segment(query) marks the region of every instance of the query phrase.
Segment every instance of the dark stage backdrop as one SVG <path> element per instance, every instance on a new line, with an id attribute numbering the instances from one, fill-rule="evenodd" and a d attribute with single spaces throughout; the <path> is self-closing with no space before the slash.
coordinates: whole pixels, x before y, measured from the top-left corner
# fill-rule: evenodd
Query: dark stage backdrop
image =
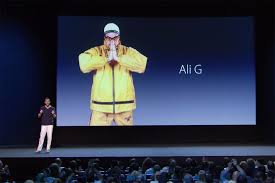
<path id="1" fill-rule="evenodd" d="M 55 68 L 56 59 L 55 55 L 56 51 L 55 46 L 56 42 L 55 17 L 26 17 L 22 18 L 18 17 L 6 17 L 0 21 L 0 66 L 1 70 L 0 74 L 1 82 L 1 101 L 0 138 L 0 145 L 26 145 L 39 143 L 38 142 L 40 127 L 40 123 L 37 118 L 37 114 L 46 96 L 50 97 L 55 105 L 55 89 L 56 67 Z"/>
<path id="2" fill-rule="evenodd" d="M 26 11 L 15 9 L 6 12 L 7 15 L 19 15 L 14 17 L 1 17 L 0 26 L 0 53 L 1 59 L 0 63 L 1 93 L 0 145 L 11 145 L 15 146 L 26 145 L 37 145 L 40 127 L 37 117 L 37 113 L 43 101 L 44 97 L 49 96 L 56 105 L 56 76 L 57 44 L 57 20 L 58 10 L 51 12 L 52 8 L 41 9 L 37 8 L 27 12 L 31 16 L 18 17 Z M 163 128 L 158 126 L 150 127 L 124 128 L 97 128 L 93 129 L 85 127 L 69 127 L 55 128 L 54 135 L 54 146 L 65 144 L 81 145 L 86 144 L 125 144 L 132 145 L 137 143 L 142 144 L 179 144 L 188 142 L 197 143 L 211 143 L 216 142 L 224 144 L 227 143 L 273 143 L 275 139 L 274 112 L 274 29 L 273 13 L 270 9 L 270 5 L 257 4 L 257 7 L 248 3 L 246 7 L 244 3 L 242 7 L 236 6 L 229 8 L 225 6 L 217 6 L 217 10 L 211 9 L 205 10 L 192 8 L 185 6 L 185 8 L 178 7 L 180 11 L 175 6 L 169 10 L 173 12 L 177 12 L 177 16 L 199 15 L 204 16 L 210 15 L 215 16 L 250 15 L 255 16 L 256 50 L 256 61 L 257 125 L 252 127 L 240 126 L 209 126 L 167 127 Z M 60 11 L 64 14 L 71 15 L 70 11 L 77 15 L 83 15 L 83 11 L 88 15 L 93 15 L 91 8 L 81 9 L 72 7 L 65 10 Z M 140 9 L 128 9 L 124 15 L 128 14 L 144 16 L 150 14 L 152 8 L 143 10 L 144 15 L 141 15 Z M 163 14 L 165 9 L 162 8 L 156 9 L 156 16 Z M 173 8 L 178 10 L 173 11 Z"/>

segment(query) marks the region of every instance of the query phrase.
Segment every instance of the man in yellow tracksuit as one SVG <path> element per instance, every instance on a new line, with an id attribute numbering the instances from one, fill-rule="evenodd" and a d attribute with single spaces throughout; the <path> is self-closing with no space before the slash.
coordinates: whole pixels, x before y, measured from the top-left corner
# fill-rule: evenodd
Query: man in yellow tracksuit
<path id="1" fill-rule="evenodd" d="M 146 57 L 133 48 L 121 45 L 120 38 L 120 32 L 118 26 L 113 23 L 109 23 L 104 28 L 104 44 L 87 50 L 79 55 L 79 62 L 80 70 L 84 73 L 89 73 L 94 70 L 93 83 L 91 94 L 91 99 L 90 108 L 92 111 L 92 116 L 90 120 L 90 126 L 110 126 L 114 120 L 117 125 L 133 125 L 133 111 L 136 107 L 135 91 L 133 83 L 132 72 L 144 73 L 147 62 L 147 57 Z"/>

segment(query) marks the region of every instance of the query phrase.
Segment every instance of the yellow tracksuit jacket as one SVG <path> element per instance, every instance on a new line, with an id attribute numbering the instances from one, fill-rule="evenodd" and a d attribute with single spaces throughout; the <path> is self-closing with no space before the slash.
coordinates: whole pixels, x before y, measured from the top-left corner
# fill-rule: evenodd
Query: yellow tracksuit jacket
<path id="1" fill-rule="evenodd" d="M 108 113 L 117 113 L 134 110 L 136 108 L 135 91 L 133 83 L 132 72 L 143 73 L 145 70 L 147 62 L 147 58 L 136 50 L 130 47 L 119 45 L 117 49 L 118 63 L 114 67 L 110 66 L 107 60 L 108 56 L 108 49 L 105 45 L 101 45 L 90 49 L 79 55 L 79 62 L 80 70 L 84 73 L 88 73 L 95 70 L 93 77 L 93 82 L 91 94 L 91 101 L 90 106 L 91 110 Z"/>

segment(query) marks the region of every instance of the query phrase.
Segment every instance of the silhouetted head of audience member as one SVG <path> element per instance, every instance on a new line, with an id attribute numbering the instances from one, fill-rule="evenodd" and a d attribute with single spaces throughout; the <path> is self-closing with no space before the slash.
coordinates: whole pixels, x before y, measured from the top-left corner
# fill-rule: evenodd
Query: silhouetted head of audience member
<path id="1" fill-rule="evenodd" d="M 94 161 L 95 163 L 100 164 L 100 159 L 99 158 L 95 158 Z"/>
<path id="2" fill-rule="evenodd" d="M 255 163 L 254 159 L 250 158 L 249 157 L 246 161 L 247 165 L 246 171 L 245 171 L 247 175 L 247 176 L 252 177 L 254 177 L 255 173 Z"/>
<path id="3" fill-rule="evenodd" d="M 214 181 L 214 176 L 213 178 L 212 174 L 206 174 L 206 182 L 209 183 L 213 183 Z"/>
<path id="4" fill-rule="evenodd" d="M 88 168 L 92 168 L 95 167 L 96 163 L 95 164 L 94 159 L 90 159 L 88 162 Z"/>
<path id="5" fill-rule="evenodd" d="M 65 182 L 73 175 L 73 171 L 69 168 L 65 168 L 61 170 L 60 175 L 60 179 L 64 182 Z"/>
<path id="6" fill-rule="evenodd" d="M 2 161 L 0 159 L 0 170 L 3 169 L 4 165 Z"/>
<path id="7" fill-rule="evenodd" d="M 77 169 L 77 164 L 76 160 L 72 160 L 71 162 L 70 160 L 69 167 L 70 168 L 71 168 L 74 173 Z"/>
<path id="8" fill-rule="evenodd" d="M 186 158 L 184 164 L 184 166 L 190 168 L 188 167 L 194 166 L 192 164 L 193 160 L 190 158 Z"/>
<path id="9" fill-rule="evenodd" d="M 136 163 L 137 162 L 136 158 L 133 158 L 129 160 L 129 164 Z"/>
<path id="10" fill-rule="evenodd" d="M 48 168 L 46 168 L 42 170 L 42 174 L 43 173 L 45 177 L 50 176 L 50 169 Z"/>
<path id="11" fill-rule="evenodd" d="M 43 182 L 44 182 L 45 177 L 46 177 L 44 173 L 40 172 L 42 173 L 38 173 L 35 179 L 35 182 L 40 182 L 38 183 Z"/>
<path id="12" fill-rule="evenodd" d="M 152 167 L 153 167 L 154 163 L 153 159 L 148 157 L 144 159 L 142 165 L 142 171 L 143 173 L 148 169 Z"/>
<path id="13" fill-rule="evenodd" d="M 175 168 L 174 174 L 173 174 L 171 178 L 174 180 L 174 179 L 181 180 L 182 178 L 182 170 L 181 172 L 182 169 L 183 168 L 177 165 Z"/>
<path id="14" fill-rule="evenodd" d="M 257 171 L 261 171 L 264 175 L 266 171 L 266 169 L 264 165 L 260 165 L 257 167 Z"/>
<path id="15" fill-rule="evenodd" d="M 274 183 L 274 179 L 270 177 L 267 177 L 265 183 Z"/>
<path id="16" fill-rule="evenodd" d="M 232 174 L 232 180 L 236 182 L 240 174 L 240 172 L 238 171 L 234 171 Z"/>
<path id="17" fill-rule="evenodd" d="M 119 166 L 116 166 L 112 168 L 110 174 L 110 176 L 116 178 L 120 178 L 121 176 L 121 168 L 120 170 Z"/>
<path id="18" fill-rule="evenodd" d="M 176 160 L 171 158 L 172 159 L 169 159 L 168 163 L 168 167 L 169 168 L 165 167 L 165 172 L 166 170 L 168 174 L 166 175 L 169 177 L 173 174 L 175 173 L 176 164 L 177 166 Z"/>
<path id="19" fill-rule="evenodd" d="M 77 165 L 76 170 L 79 172 L 83 171 L 82 167 L 82 163 L 81 159 L 78 158 L 75 160 L 77 164 L 76 167 Z"/>
<path id="20" fill-rule="evenodd" d="M 237 178 L 237 181 L 235 182 L 240 183 L 247 183 L 247 177 L 245 175 L 241 174 L 239 174 Z"/>
<path id="21" fill-rule="evenodd" d="M 136 162 L 134 162 L 130 164 L 130 172 L 137 171 L 139 171 L 139 164 Z"/>
<path id="22" fill-rule="evenodd" d="M 25 183 L 34 183 L 34 181 L 29 179 L 24 182 Z"/>
<path id="23" fill-rule="evenodd" d="M 261 171 L 257 171 L 254 178 L 254 181 L 257 181 L 264 182 L 265 178 L 265 174 Z"/>
<path id="24" fill-rule="evenodd" d="M 270 170 L 266 173 L 266 183 L 274 183 L 274 180 L 275 176 L 274 171 Z"/>
<path id="25" fill-rule="evenodd" d="M 206 182 L 206 172 L 204 170 L 200 170 L 198 173 L 199 181 L 204 182 Z"/>
<path id="26" fill-rule="evenodd" d="M 263 165 L 267 164 L 265 160 L 262 158 L 260 158 L 256 160 L 255 163 L 255 164 L 257 167 Z"/>
<path id="27" fill-rule="evenodd" d="M 54 163 L 52 163 L 49 167 L 50 173 L 50 177 L 58 178 L 59 176 L 59 168 L 58 164 Z"/>
<path id="28" fill-rule="evenodd" d="M 95 158 L 94 161 L 96 169 L 101 170 L 102 168 L 100 164 L 101 164 L 101 162 L 99 158 Z"/>
<path id="29" fill-rule="evenodd" d="M 175 159 L 170 159 L 169 162 L 169 167 L 171 168 L 175 168 L 177 164 Z"/>
<path id="30" fill-rule="evenodd" d="M 247 172 L 248 166 L 246 161 L 241 161 L 239 164 L 240 167 L 246 172 Z"/>
<path id="31" fill-rule="evenodd" d="M 0 177 L 1 181 L 0 182 L 2 181 L 3 182 L 8 182 L 10 178 L 10 173 L 9 168 L 7 164 L 5 166 L 1 160 L 0 161 Z"/>
<path id="32" fill-rule="evenodd" d="M 206 170 L 208 169 L 209 162 L 207 160 L 203 160 L 201 163 L 201 169 Z"/>
<path id="33" fill-rule="evenodd" d="M 223 160 L 223 165 L 225 169 L 227 167 L 229 162 L 231 161 L 228 157 L 224 157 Z"/>
<path id="34" fill-rule="evenodd" d="M 267 166 L 268 170 L 274 170 L 274 166 L 275 167 L 273 162 L 269 160 L 267 163 Z"/>
<path id="35" fill-rule="evenodd" d="M 185 174 L 183 178 L 183 183 L 192 183 L 193 182 L 193 178 L 191 174 Z"/>
<path id="36" fill-rule="evenodd" d="M 54 163 L 56 163 L 60 168 L 62 165 L 62 160 L 60 158 L 56 158 L 54 161 Z"/>
<path id="37" fill-rule="evenodd" d="M 155 164 L 153 167 L 153 169 L 154 173 L 155 173 L 161 170 L 161 166 L 159 164 Z"/>
<path id="38" fill-rule="evenodd" d="M 208 165 L 207 169 L 208 173 L 213 174 L 215 173 L 216 167 L 215 163 L 212 161 L 208 161 Z"/>
<path id="39" fill-rule="evenodd" d="M 167 172 L 161 171 L 159 175 L 159 182 L 163 183 L 161 182 L 167 182 L 170 178 L 169 174 Z"/>
<path id="40" fill-rule="evenodd" d="M 161 175 L 160 171 L 156 171 L 158 172 L 155 172 L 151 178 L 152 181 L 160 181 L 160 175 Z"/>
<path id="41" fill-rule="evenodd" d="M 113 168 L 119 166 L 119 161 L 117 160 L 112 160 L 111 163 L 111 168 Z"/>
<path id="42" fill-rule="evenodd" d="M 119 183 L 116 178 L 112 177 L 108 177 L 107 179 L 107 183 Z"/>
<path id="43" fill-rule="evenodd" d="M 249 168 L 255 168 L 255 160 L 251 158 L 248 158 L 247 160 L 247 164 Z"/>

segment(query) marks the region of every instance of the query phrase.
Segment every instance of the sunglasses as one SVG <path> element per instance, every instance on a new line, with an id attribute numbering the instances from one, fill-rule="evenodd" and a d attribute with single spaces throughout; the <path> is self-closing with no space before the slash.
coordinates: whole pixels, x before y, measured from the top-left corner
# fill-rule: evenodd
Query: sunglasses
<path id="1" fill-rule="evenodd" d="M 104 36 L 106 37 L 103 38 L 109 41 L 113 40 L 116 41 L 119 39 L 119 36 L 115 36 L 114 38 Z"/>

